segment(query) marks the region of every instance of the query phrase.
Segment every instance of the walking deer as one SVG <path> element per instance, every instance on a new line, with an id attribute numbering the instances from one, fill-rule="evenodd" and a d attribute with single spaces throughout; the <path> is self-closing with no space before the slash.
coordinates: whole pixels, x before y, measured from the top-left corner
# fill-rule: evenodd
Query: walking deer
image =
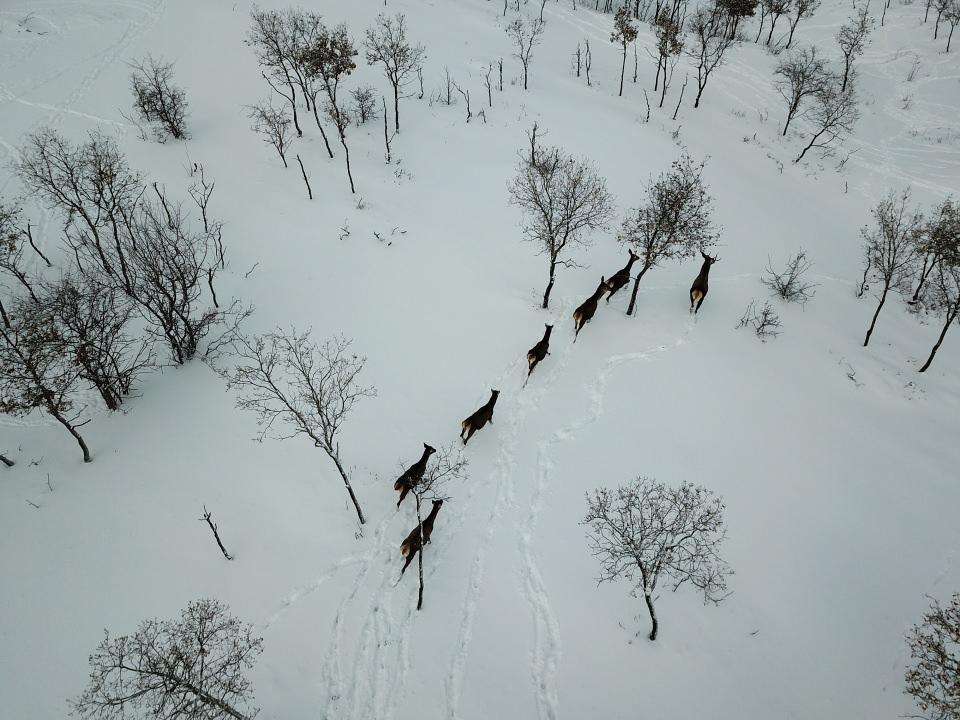
<path id="1" fill-rule="evenodd" d="M 423 477 L 430 456 L 437 450 L 424 442 L 424 450 L 422 455 L 419 460 L 409 467 L 404 472 L 396 481 L 394 485 L 394 490 L 399 491 L 400 495 L 397 505 L 398 508 L 409 492 Z"/>
<path id="2" fill-rule="evenodd" d="M 549 352 L 549 340 L 553 327 L 551 324 L 545 324 L 545 332 L 542 339 L 535 344 L 527 353 L 528 367 L 528 378 L 537 364 L 543 360 Z"/>
<path id="3" fill-rule="evenodd" d="M 625 286 L 630 281 L 630 273 L 632 266 L 639 258 L 632 250 L 628 249 L 629 259 L 626 265 L 607 280 L 608 295 L 605 302 L 609 303 L 612 296 Z"/>
<path id="4" fill-rule="evenodd" d="M 418 552 L 422 552 L 422 543 L 429 543 L 436 517 L 443 503 L 442 499 L 433 500 L 433 506 L 430 513 L 426 519 L 411 531 L 401 545 L 401 555 L 407 559 L 402 569 L 401 574 L 403 574 Z"/>
<path id="5" fill-rule="evenodd" d="M 708 290 L 708 282 L 709 272 L 712 264 L 718 261 L 720 257 L 712 257 L 706 254 L 701 249 L 701 254 L 704 260 L 700 272 L 694 280 L 690 290 L 690 298 L 691 302 L 690 311 L 696 315 L 707 294 Z M 696 307 L 693 306 L 696 302 Z"/>
<path id="6" fill-rule="evenodd" d="M 608 290 L 608 286 L 604 277 L 601 277 L 600 283 L 593 295 L 577 308 L 573 314 L 575 325 L 575 343 L 579 332 L 585 324 L 591 320 L 596 311 L 598 302 L 603 293 Z"/>
<path id="7" fill-rule="evenodd" d="M 492 423 L 493 411 L 500 391 L 493 389 L 491 392 L 491 396 L 487 403 L 480 408 L 462 422 L 462 430 L 460 435 L 465 446 L 476 431 L 482 429 L 488 422 Z"/>

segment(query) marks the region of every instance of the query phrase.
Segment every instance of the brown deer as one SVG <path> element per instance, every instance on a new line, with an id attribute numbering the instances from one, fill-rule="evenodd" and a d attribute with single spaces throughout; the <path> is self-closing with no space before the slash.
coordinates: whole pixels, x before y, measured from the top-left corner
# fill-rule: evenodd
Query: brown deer
<path id="1" fill-rule="evenodd" d="M 429 543 L 436 517 L 443 503 L 443 499 L 437 499 L 432 502 L 433 506 L 430 513 L 426 519 L 411 531 L 401 545 L 401 555 L 407 559 L 402 569 L 401 574 L 403 574 L 418 552 L 422 550 L 422 543 Z"/>
<path id="2" fill-rule="evenodd" d="M 708 292 L 708 278 L 710 269 L 713 263 L 718 261 L 720 257 L 712 257 L 706 254 L 701 250 L 701 254 L 704 260 L 700 272 L 694 280 L 690 290 L 690 299 L 691 301 L 690 312 L 696 314 Z M 693 306 L 696 302 L 696 307 Z"/>
<path id="3" fill-rule="evenodd" d="M 603 293 L 608 290 L 608 286 L 604 277 L 601 277 L 600 283 L 593 295 L 577 308 L 573 314 L 575 325 L 575 343 L 579 332 L 585 324 L 591 320 L 596 311 L 598 302 Z"/>
<path id="4" fill-rule="evenodd" d="M 400 497 L 397 503 L 398 508 L 409 492 L 423 477 L 430 456 L 437 450 L 424 442 L 424 450 L 420 459 L 404 471 L 404 472 L 396 481 L 393 489 L 400 492 Z"/>
<path id="5" fill-rule="evenodd" d="M 528 367 L 528 378 L 537 364 L 545 358 L 549 353 L 549 340 L 553 327 L 551 324 L 545 324 L 545 332 L 542 339 L 533 346 L 527 353 Z"/>
<path id="6" fill-rule="evenodd" d="M 491 396 L 487 403 L 462 422 L 462 430 L 460 435 L 465 446 L 476 431 L 482 429 L 488 422 L 492 423 L 493 411 L 500 391 L 493 389 L 491 392 Z"/>
<path id="7" fill-rule="evenodd" d="M 639 258 L 632 250 L 628 249 L 629 259 L 626 265 L 607 280 L 608 295 L 605 302 L 609 303 L 612 296 L 625 286 L 630 281 L 630 273 L 632 266 Z"/>

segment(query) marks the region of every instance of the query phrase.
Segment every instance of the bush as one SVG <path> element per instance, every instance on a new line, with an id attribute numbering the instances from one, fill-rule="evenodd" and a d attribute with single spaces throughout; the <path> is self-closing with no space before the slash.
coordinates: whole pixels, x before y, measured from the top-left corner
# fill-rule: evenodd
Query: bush
<path id="1" fill-rule="evenodd" d="M 173 83 L 173 65 L 149 56 L 133 65 L 134 71 L 131 75 L 131 85 L 134 95 L 134 106 L 144 121 L 154 124 L 156 136 L 161 141 L 168 136 L 178 139 L 186 139 L 186 112 L 188 105 L 184 90 Z"/>

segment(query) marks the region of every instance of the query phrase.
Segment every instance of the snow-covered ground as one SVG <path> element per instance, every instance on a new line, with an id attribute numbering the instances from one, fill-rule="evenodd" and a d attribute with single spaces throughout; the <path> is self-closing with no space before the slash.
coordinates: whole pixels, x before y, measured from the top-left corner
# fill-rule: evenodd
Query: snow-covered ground
<path id="1" fill-rule="evenodd" d="M 752 43 L 733 49 L 694 111 L 690 86 L 676 122 L 670 120 L 686 70 L 681 66 L 665 106 L 645 124 L 642 88 L 652 85 L 649 28 L 640 30 L 640 79 L 617 98 L 620 56 L 609 40 L 611 17 L 548 0 L 544 43 L 536 49 L 527 93 L 520 84 L 497 1 L 389 0 L 386 11 L 407 13 L 411 35 L 427 47 L 426 94 L 438 89 L 445 67 L 470 92 L 475 111 L 487 105 L 481 77 L 488 63 L 504 57 L 505 86 L 482 119 L 465 122 L 465 108 L 405 98 L 393 165 L 384 164 L 380 121 L 349 131 L 358 196 L 350 195 L 340 155 L 328 160 L 311 117 L 298 144 L 316 196 L 308 202 L 296 164 L 287 170 L 251 132 L 243 108 L 268 94 L 245 38 L 249 0 L 2 0 L 0 9 L 0 195 L 21 192 L 11 168 L 25 134 L 49 124 L 76 141 L 95 128 L 115 136 L 135 167 L 179 192 L 194 161 L 217 180 L 212 211 L 223 220 L 230 265 L 221 290 L 257 305 L 249 330 L 311 325 L 317 339 L 343 331 L 369 359 L 364 375 L 379 395 L 360 404 L 341 444 L 369 520 L 360 537 L 337 474 L 321 452 L 302 440 L 254 442 L 255 418 L 236 409 L 221 380 L 200 362 L 148 376 L 122 414 L 95 411 L 86 432 L 96 460 L 85 466 L 68 435 L 43 417 L 0 418 L 0 447 L 19 462 L 0 476 L 0 719 L 41 720 L 62 717 L 86 682 L 86 658 L 106 629 L 126 633 L 145 617 L 173 617 L 194 597 L 216 596 L 263 634 L 265 651 L 252 674 L 263 719 L 683 718 L 894 718 L 912 709 L 903 693 L 904 632 L 929 603 L 959 590 L 960 330 L 952 330 L 929 373 L 916 373 L 940 329 L 907 313 L 899 297 L 882 313 L 870 348 L 861 348 L 874 300 L 853 295 L 861 260 L 859 230 L 879 196 L 908 185 L 924 207 L 960 189 L 960 51 L 945 55 L 919 5 L 894 4 L 858 66 L 864 113 L 855 134 L 834 159 L 792 165 L 802 139 L 779 137 L 784 108 L 770 81 L 777 60 Z M 641 199 L 642 184 L 686 151 L 709 159 L 706 173 L 723 233 L 709 295 L 696 322 L 687 313 L 687 290 L 699 264 L 666 265 L 643 278 L 637 317 L 626 318 L 624 291 L 573 342 L 571 311 L 626 259 L 611 230 L 576 257 L 584 268 L 561 270 L 549 312 L 537 309 L 547 264 L 522 237 L 506 187 L 533 121 L 549 131 L 545 140 L 593 160 L 616 197 L 619 218 Z M 649 643 L 645 611 L 624 582 L 599 586 L 582 525 L 585 492 L 642 475 L 703 484 L 725 498 L 732 596 L 708 608 L 688 589 L 659 598 L 661 637 Z M 447 444 L 493 387 L 502 390 L 493 424 L 470 441 L 468 482 L 451 488 L 426 555 L 427 604 L 417 613 L 415 576 L 399 579 L 399 543 L 414 524 L 411 503 L 395 511 L 394 468 L 418 457 L 422 443 Z M 148 52 L 173 60 L 191 103 L 189 142 L 144 143 L 129 122 L 128 62 Z M 807 307 L 777 305 L 785 332 L 767 344 L 735 326 L 749 299 L 768 295 L 759 279 L 769 256 L 777 262 L 806 247 L 819 288 Z M 313 0 L 330 24 L 345 21 L 357 39 L 385 6 L 372 0 Z M 796 34 L 834 53 L 832 37 L 851 5 L 830 0 Z M 554 321 L 553 351 L 524 388 L 524 353 Z M 41 245 L 58 256 L 60 219 L 27 201 Z M 594 49 L 593 87 L 571 73 L 570 55 L 585 37 Z M 206 503 L 236 560 L 222 559 L 199 516 Z M 346 85 L 385 84 L 378 70 L 362 63 Z"/>

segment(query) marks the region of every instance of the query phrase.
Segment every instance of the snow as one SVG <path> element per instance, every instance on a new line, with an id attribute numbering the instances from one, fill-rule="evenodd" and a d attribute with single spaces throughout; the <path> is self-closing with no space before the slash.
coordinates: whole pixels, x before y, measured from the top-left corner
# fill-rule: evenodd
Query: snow
<path id="1" fill-rule="evenodd" d="M 351 197 L 340 152 L 330 161 L 310 116 L 297 144 L 316 196 L 309 202 L 295 162 L 288 171 L 250 131 L 243 107 L 268 95 L 245 37 L 251 3 L 177 0 L 11 0 L 0 5 L 0 194 L 21 192 L 10 166 L 26 133 L 50 124 L 77 142 L 96 127 L 116 137 L 133 165 L 180 194 L 195 160 L 217 181 L 211 211 L 223 221 L 230 265 L 218 293 L 256 304 L 249 330 L 311 326 L 317 339 L 343 331 L 369 359 L 363 377 L 379 394 L 357 406 L 340 443 L 369 522 L 359 535 L 342 483 L 321 451 L 300 440 L 254 442 L 255 418 L 236 409 L 221 380 L 199 361 L 148 376 L 120 415 L 94 409 L 86 434 L 96 460 L 84 466 L 70 437 L 44 417 L 0 418 L 0 448 L 19 462 L 0 472 L 0 717 L 21 720 L 60 718 L 86 682 L 86 658 L 106 629 L 123 634 L 145 617 L 174 617 L 191 598 L 216 596 L 263 634 L 265 651 L 252 674 L 262 718 L 717 718 L 892 718 L 912 710 L 902 691 L 906 630 L 929 604 L 960 589 L 957 471 L 960 331 L 951 331 L 929 373 L 916 373 L 939 332 L 939 321 L 919 322 L 898 298 L 883 310 L 870 348 L 861 348 L 874 300 L 853 295 L 861 271 L 859 229 L 886 190 L 907 186 L 926 208 L 960 187 L 960 53 L 944 54 L 920 5 L 894 4 L 858 66 L 864 116 L 836 158 L 792 165 L 802 138 L 778 136 L 784 109 L 770 82 L 776 59 L 751 42 L 732 50 L 693 111 L 692 77 L 676 122 L 670 120 L 686 70 L 681 65 L 665 104 L 645 125 L 642 88 L 651 85 L 650 28 L 640 29 L 640 78 L 618 97 L 620 54 L 608 40 L 613 18 L 550 0 L 525 93 L 496 2 L 392 0 L 385 10 L 407 14 L 411 36 L 427 46 L 426 99 L 404 98 L 393 166 L 384 165 L 380 120 L 348 131 L 358 196 Z M 723 234 L 708 296 L 696 321 L 687 313 L 687 290 L 699 263 L 668 264 L 643 278 L 636 317 L 624 316 L 629 287 L 604 304 L 573 346 L 571 311 L 626 259 L 611 230 L 575 256 L 582 268 L 560 270 L 549 312 L 538 309 L 548 266 L 522 238 L 506 187 L 533 121 L 548 131 L 546 141 L 593 160 L 616 197 L 619 218 L 640 200 L 641 184 L 686 151 L 709 159 L 706 174 Z M 732 597 L 708 608 L 687 588 L 658 598 L 660 638 L 648 643 L 646 611 L 624 582 L 598 586 L 583 527 L 584 492 L 639 476 L 702 483 L 726 500 Z M 417 613 L 415 573 L 400 577 L 399 543 L 415 524 L 410 501 L 395 511 L 394 468 L 456 438 L 460 421 L 486 400 L 492 387 L 501 391 L 494 418 L 468 445 L 469 481 L 450 489 L 425 555 L 426 607 Z M 128 62 L 148 52 L 173 60 L 191 105 L 189 142 L 143 142 L 129 121 Z M 759 279 L 769 255 L 778 264 L 803 246 L 814 264 L 817 296 L 803 308 L 775 303 L 785 332 L 766 344 L 735 326 L 749 300 L 768 296 Z M 470 91 L 475 113 L 486 106 L 483 71 L 503 56 L 505 84 L 482 119 L 428 100 L 448 69 Z M 318 0 L 309 4 L 360 39 L 383 5 Z M 828 0 L 812 19 L 800 23 L 796 39 L 827 48 L 851 5 Z M 60 218 L 27 200 L 41 247 L 58 255 Z M 544 322 L 555 323 L 550 352 L 524 389 L 526 350 L 541 337 Z M 594 53 L 593 88 L 570 72 L 570 54 L 586 36 Z M 209 507 L 234 562 L 224 561 L 200 515 Z M 378 70 L 362 63 L 348 83 L 387 87 Z"/>

